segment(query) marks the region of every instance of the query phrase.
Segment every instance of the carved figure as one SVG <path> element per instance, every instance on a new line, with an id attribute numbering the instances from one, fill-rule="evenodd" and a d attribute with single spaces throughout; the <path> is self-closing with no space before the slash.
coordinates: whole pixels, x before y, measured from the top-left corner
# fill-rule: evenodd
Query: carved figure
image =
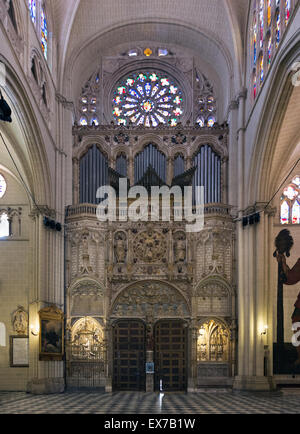
<path id="1" fill-rule="evenodd" d="M 28 326 L 28 315 L 21 306 L 17 311 L 14 312 L 13 317 L 13 327 L 16 333 L 19 334 L 25 335 L 27 334 Z"/>

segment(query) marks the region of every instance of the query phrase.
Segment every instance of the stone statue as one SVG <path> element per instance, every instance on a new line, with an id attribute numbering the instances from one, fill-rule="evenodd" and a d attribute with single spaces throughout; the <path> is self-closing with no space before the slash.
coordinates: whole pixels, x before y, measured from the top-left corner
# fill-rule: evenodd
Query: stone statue
<path id="1" fill-rule="evenodd" d="M 90 259 L 88 247 L 89 247 L 88 242 L 88 236 L 89 235 L 85 234 L 82 239 L 82 262 L 81 273 L 84 274 L 88 274 L 93 272 L 93 270 L 90 264 Z"/>
<path id="2" fill-rule="evenodd" d="M 13 313 L 13 317 L 12 321 L 13 323 L 13 327 L 16 333 L 20 335 L 27 335 L 28 329 L 28 315 L 21 306 L 19 309 Z"/>
<path id="3" fill-rule="evenodd" d="M 186 241 L 184 235 L 182 235 L 178 237 L 177 241 L 175 241 L 174 246 L 174 257 L 175 263 L 184 262 L 185 262 L 186 258 Z"/>
<path id="4" fill-rule="evenodd" d="M 126 259 L 127 250 L 126 247 L 126 243 L 125 234 L 120 233 L 116 235 L 115 240 L 115 254 L 116 262 L 119 263 L 125 263 Z"/>

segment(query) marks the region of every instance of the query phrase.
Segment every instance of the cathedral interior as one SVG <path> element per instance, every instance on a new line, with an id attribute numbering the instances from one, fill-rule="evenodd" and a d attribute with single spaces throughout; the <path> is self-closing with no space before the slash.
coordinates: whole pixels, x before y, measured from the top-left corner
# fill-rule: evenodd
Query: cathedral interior
<path id="1" fill-rule="evenodd" d="M 281 279 L 280 252 L 291 270 L 300 256 L 300 15 L 299 0 L 96 0 L 0 0 L 0 377 L 0 391 L 18 391 L 41 394 L 99 389 L 109 392 L 195 392 L 203 388 L 221 387 L 239 391 L 272 391 L 283 385 L 300 386 L 300 354 L 293 328 L 297 299 L 300 277 L 292 285 Z M 194 219 L 201 201 L 201 227 L 188 231 L 191 216 L 182 211 L 189 198 Z M 293 241 L 285 256 L 274 240 L 286 229 Z M 160 195 L 155 203 L 142 196 L 142 192 L 151 193 L 153 188 L 172 192 L 164 203 Z M 115 192 L 115 208 L 103 210 L 108 196 L 98 195 L 107 188 Z M 183 192 L 181 199 L 174 192 Z"/>

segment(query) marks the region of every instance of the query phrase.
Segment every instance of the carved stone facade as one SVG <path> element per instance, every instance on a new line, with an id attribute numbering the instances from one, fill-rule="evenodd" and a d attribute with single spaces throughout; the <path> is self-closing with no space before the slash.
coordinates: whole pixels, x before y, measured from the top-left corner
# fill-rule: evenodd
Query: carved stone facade
<path id="1" fill-rule="evenodd" d="M 220 204 L 205 205 L 205 223 L 201 232 L 191 233 L 186 232 L 186 221 L 161 221 L 135 222 L 129 221 L 103 222 L 96 220 L 97 205 L 75 204 L 67 209 L 67 279 L 69 339 L 74 342 L 74 328 L 79 320 L 83 323 L 88 316 L 102 325 L 108 375 L 105 382 L 108 391 L 112 380 L 112 366 L 114 362 L 112 336 L 112 329 L 118 320 L 142 320 L 146 327 L 147 337 L 148 360 L 153 359 L 153 331 L 157 322 L 168 319 L 181 319 L 187 322 L 188 332 L 187 358 L 189 362 L 188 383 L 190 389 L 217 378 L 227 384 L 232 378 L 235 361 L 234 353 L 236 336 L 233 331 L 236 327 L 234 265 L 235 243 L 233 219 L 230 214 L 230 207 Z M 74 153 L 78 155 L 91 131 L 97 129 L 103 133 L 106 127 L 93 127 L 76 130 Z M 164 143 L 165 151 L 177 145 L 165 141 L 165 134 L 156 133 L 156 143 Z M 207 327 L 209 337 L 204 347 L 200 342 L 199 333 Z M 190 138 L 183 144 L 187 154 L 197 150 Z M 132 130 L 128 129 L 125 134 L 127 138 L 122 145 L 130 149 Z M 113 137 L 123 137 L 123 130 L 111 127 Z M 190 137 L 190 130 L 183 129 L 180 133 L 186 137 Z M 215 140 L 213 135 L 206 140 L 213 144 Z M 116 142 L 112 141 L 118 147 L 121 139 Z M 80 143 L 77 139 L 83 133 Z M 110 133 L 106 130 L 106 140 Z M 74 168 L 78 167 L 75 159 Z M 204 140 L 202 135 L 199 142 Z"/>

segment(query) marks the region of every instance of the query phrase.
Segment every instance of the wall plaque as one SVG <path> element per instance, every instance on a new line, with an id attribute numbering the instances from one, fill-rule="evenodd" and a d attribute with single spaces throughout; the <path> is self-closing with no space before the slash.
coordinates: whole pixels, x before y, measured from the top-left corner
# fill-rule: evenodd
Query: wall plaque
<path id="1" fill-rule="evenodd" d="M 19 336 L 10 336 L 10 366 L 13 367 L 29 367 L 29 340 L 28 336 L 23 336 L 17 335 Z"/>

